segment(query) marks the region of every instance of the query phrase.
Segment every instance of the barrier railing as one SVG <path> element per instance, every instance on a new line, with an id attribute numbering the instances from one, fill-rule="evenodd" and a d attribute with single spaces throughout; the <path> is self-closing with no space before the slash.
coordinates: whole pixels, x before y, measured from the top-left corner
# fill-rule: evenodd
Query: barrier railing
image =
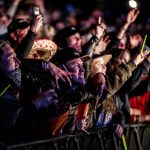
<path id="1" fill-rule="evenodd" d="M 106 127 L 104 127 L 90 131 L 89 132 L 88 130 L 89 134 L 86 133 L 81 131 L 68 134 L 63 134 L 56 137 L 53 137 L 49 139 L 36 141 L 25 143 L 9 146 L 7 146 L 2 143 L 0 143 L 0 150 L 51 150 L 149 150 L 150 148 L 150 124 L 136 124 L 134 125 L 126 125 L 125 128 L 125 134 L 124 132 L 125 137 L 125 141 L 124 141 L 115 136 L 113 127 L 112 126 Z M 125 145 L 124 145 L 126 142 L 126 148 Z"/>

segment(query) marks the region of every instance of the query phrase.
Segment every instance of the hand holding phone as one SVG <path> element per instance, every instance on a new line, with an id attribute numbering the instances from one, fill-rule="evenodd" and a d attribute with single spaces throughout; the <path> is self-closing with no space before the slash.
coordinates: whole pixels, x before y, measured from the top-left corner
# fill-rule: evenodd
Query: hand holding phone
<path id="1" fill-rule="evenodd" d="M 33 16 L 37 16 L 40 15 L 40 11 L 39 7 L 32 7 Z"/>

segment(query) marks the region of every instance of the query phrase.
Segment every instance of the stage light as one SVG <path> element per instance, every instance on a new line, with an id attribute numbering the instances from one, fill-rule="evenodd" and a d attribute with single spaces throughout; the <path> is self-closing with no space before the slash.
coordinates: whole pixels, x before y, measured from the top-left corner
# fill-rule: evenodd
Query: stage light
<path id="1" fill-rule="evenodd" d="M 132 8 L 137 8 L 137 2 L 134 0 L 129 0 L 129 6 Z"/>

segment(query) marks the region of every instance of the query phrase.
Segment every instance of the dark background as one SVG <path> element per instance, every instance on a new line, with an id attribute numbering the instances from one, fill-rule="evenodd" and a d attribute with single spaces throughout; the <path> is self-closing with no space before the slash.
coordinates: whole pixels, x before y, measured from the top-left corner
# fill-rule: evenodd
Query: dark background
<path id="1" fill-rule="evenodd" d="M 130 8 L 128 4 L 128 0 L 45 0 L 45 3 L 47 8 L 60 8 L 64 9 L 67 3 L 68 4 L 72 4 L 76 7 L 79 7 L 84 9 L 87 13 L 91 11 L 92 9 L 99 8 L 105 11 L 108 10 L 112 13 L 114 17 L 117 16 L 118 16 L 122 13 L 127 13 Z M 138 7 L 139 8 L 141 12 L 138 18 L 138 21 L 147 22 L 148 20 L 150 21 L 149 17 L 150 19 L 150 1 L 148 0 L 137 0 L 138 4 L 139 4 Z"/>

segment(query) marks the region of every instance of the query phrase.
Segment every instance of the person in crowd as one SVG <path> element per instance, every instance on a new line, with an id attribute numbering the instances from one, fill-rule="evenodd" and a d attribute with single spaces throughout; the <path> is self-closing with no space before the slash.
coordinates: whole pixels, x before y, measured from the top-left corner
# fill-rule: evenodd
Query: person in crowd
<path id="1" fill-rule="evenodd" d="M 130 36 L 128 35 L 129 33 L 128 33 L 127 33 L 130 26 L 134 23 L 140 12 L 139 9 L 131 9 L 128 13 L 126 17 L 125 23 L 120 27 L 119 31 L 115 32 L 108 33 L 109 36 L 111 41 L 109 44 L 107 48 L 108 52 L 111 48 L 116 47 L 114 48 L 125 49 L 125 48 L 129 49 L 137 47 L 141 42 L 141 37 L 138 33 L 137 35 L 135 38 L 134 34 L 135 35 L 137 34 L 130 33 L 131 34 Z M 138 36 L 140 38 L 136 38 Z M 134 41 L 136 40 L 137 42 Z"/>
<path id="2" fill-rule="evenodd" d="M 32 120 L 32 118 L 40 108 L 45 107 L 47 107 L 47 105 L 55 103 L 56 99 L 53 99 L 54 95 L 53 90 L 48 90 L 42 93 L 36 98 L 31 100 L 30 107 L 22 107 L 20 104 L 19 96 L 19 92 L 21 85 L 21 71 L 19 65 L 20 65 L 20 61 L 16 56 L 14 50 L 10 47 L 9 43 L 7 43 L 1 40 L 0 45 L 0 69 L 1 75 L 0 82 L 1 84 L 0 89 L 1 93 L 0 100 L 0 118 L 1 122 L 0 127 L 0 135 L 1 141 L 2 141 L 7 144 L 14 144 L 14 142 L 17 142 L 16 135 L 17 131 L 15 131 L 20 129 L 15 127 L 17 127 L 17 122 L 18 118 L 22 115 L 24 111 L 28 111 L 28 116 L 26 113 L 27 121 Z M 4 91 L 7 86 L 9 88 L 5 91 Z M 25 117 L 24 115 L 21 117 Z M 21 135 L 22 133 L 19 134 Z M 21 138 L 20 136 L 18 137 Z M 24 139 L 19 139 L 22 140 Z"/>
<path id="3" fill-rule="evenodd" d="M 1 59 L 0 67 L 1 75 L 1 81 L 0 79 L 1 84 L 0 88 L 1 94 L 0 99 L 1 99 L 0 103 L 1 111 L 0 115 L 1 125 L 1 133 L 0 131 L 2 141 L 3 141 L 7 143 L 12 142 L 16 140 L 17 139 L 13 138 L 13 134 L 16 134 L 15 129 L 17 120 L 20 120 L 20 114 L 26 114 L 22 116 L 27 116 L 27 121 L 25 120 L 21 117 L 26 124 L 29 120 L 29 124 L 30 122 L 34 118 L 30 117 L 31 116 L 33 110 L 33 115 L 35 110 L 36 113 L 40 108 L 46 107 L 50 104 L 56 101 L 56 99 L 51 99 L 55 97 L 53 89 L 47 89 L 47 92 L 43 91 L 37 96 L 30 100 L 28 104 L 34 104 L 36 107 L 31 110 L 31 114 L 30 113 L 30 107 L 25 107 L 28 105 L 22 105 L 21 99 L 20 95 L 21 89 L 25 89 L 21 82 L 25 77 L 26 79 L 26 75 L 23 69 L 24 67 L 20 65 L 21 61 L 17 58 L 15 53 L 13 49 L 8 42 L 2 41 L 0 41 Z M 62 70 L 57 67 L 53 64 L 49 62 L 44 62 L 43 60 L 43 64 L 39 65 L 35 61 L 31 64 L 32 63 L 26 64 L 30 66 L 30 68 L 28 67 L 29 70 L 40 70 L 44 70 L 50 73 L 52 77 L 53 79 L 53 77 L 57 80 L 56 83 L 60 79 L 64 81 L 66 76 L 68 78 L 66 75 L 65 71 Z M 30 140 L 30 136 L 29 139 L 24 136 L 26 135 L 20 134 L 20 140 Z M 17 130 L 22 126 L 26 127 L 24 126 L 22 122 L 21 125 Z M 7 88 L 9 89 L 5 91 L 6 87 Z M 27 113 L 21 113 L 25 111 Z M 21 111 L 22 109 L 23 107 L 23 111 Z M 28 114 L 28 110 L 29 108 L 29 112 Z M 67 73 L 70 75 L 72 74 Z M 7 135 L 10 134 L 10 136 Z M 30 132 L 25 132 L 28 133 Z M 12 137 L 11 135 L 12 132 Z"/>
<path id="4" fill-rule="evenodd" d="M 17 142 L 22 142 L 45 138 L 62 133 L 67 133 L 77 130 L 81 130 L 97 128 L 115 123 L 118 125 L 115 131 L 119 138 L 123 132 L 123 123 L 130 123 L 130 112 L 133 116 L 133 123 L 149 122 L 149 115 L 146 115 L 142 112 L 149 111 L 149 99 L 145 102 L 138 96 L 140 89 L 133 91 L 136 87 L 147 86 L 147 81 L 149 87 L 149 78 L 145 82 L 146 84 L 142 84 L 142 76 L 149 73 L 150 63 L 150 55 L 145 59 L 146 55 L 150 52 L 146 52 L 147 46 L 140 52 L 141 46 L 143 42 L 142 34 L 136 33 L 132 33 L 128 34 L 129 28 L 135 21 L 140 12 L 137 8 L 129 10 L 124 23 L 116 34 L 114 39 L 109 38 L 105 32 L 106 26 L 100 17 L 97 23 L 98 13 L 94 17 L 90 16 L 83 21 L 90 31 L 85 37 L 85 41 L 81 39 L 82 33 L 76 27 L 70 26 L 65 21 L 64 13 L 59 10 L 52 10 L 50 16 L 44 6 L 44 0 L 35 0 L 32 4 L 39 6 L 41 14 L 35 17 L 31 20 L 20 18 L 21 15 L 17 12 L 21 0 L 14 0 L 12 4 L 7 11 L 0 14 L 0 39 L 7 39 L 11 44 L 0 40 L 0 123 L 0 140 L 7 144 L 13 144 Z M 39 38 L 38 33 L 42 31 L 49 33 L 41 36 L 44 38 L 54 38 L 54 41 L 59 47 L 58 51 L 51 60 L 47 61 L 31 59 L 27 59 L 29 53 L 33 45 L 34 40 Z M 130 111 L 129 97 L 136 95 L 136 99 L 131 105 L 138 110 L 138 115 Z M 55 33 L 58 27 L 54 26 L 54 30 L 50 28 L 53 23 L 49 21 L 57 22 L 61 30 Z M 78 25 L 77 19 L 70 23 Z M 137 106 L 142 100 L 143 108 Z M 79 118 L 78 114 L 84 112 L 79 109 L 86 110 Z M 73 18 L 80 18 L 73 12 Z M 25 12 L 24 17 L 27 17 L 29 12 Z M 15 15 L 18 19 L 13 19 Z M 148 97 L 147 93 L 143 94 Z M 44 30 L 40 30 L 42 26 Z M 64 81 L 68 81 L 67 85 Z M 119 49 L 112 48 L 113 46 Z M 81 105 L 85 107 L 80 108 Z"/>
<path id="5" fill-rule="evenodd" d="M 144 71 L 141 77 L 141 79 L 140 81 L 134 89 L 130 94 L 130 123 L 146 123 L 150 122 L 149 108 L 150 92 L 149 76 L 150 64 L 150 60 L 149 62 L 150 57 L 150 55 L 147 59 L 147 70 L 145 70 L 145 73 Z M 146 62 L 145 63 L 146 65 Z"/>
<path id="6" fill-rule="evenodd" d="M 43 75 L 47 78 L 41 77 L 43 78 L 37 80 L 39 80 L 38 84 L 36 84 L 36 81 L 32 84 L 28 78 L 28 82 L 30 85 L 30 91 L 28 87 L 27 92 L 25 90 L 23 94 L 26 95 L 25 100 L 26 98 L 25 102 L 27 103 L 28 99 L 33 99 L 30 97 L 34 97 L 40 88 L 42 90 L 49 87 L 53 88 L 56 96 L 59 102 L 59 104 L 40 111 L 41 113 L 41 118 L 38 118 L 36 121 L 37 126 L 36 127 L 40 138 L 41 137 L 50 137 L 51 135 L 55 135 L 60 133 L 63 132 L 63 126 L 65 125 L 66 121 L 68 118 L 68 113 L 70 112 L 71 108 L 71 107 L 75 107 L 80 103 L 86 99 L 86 96 L 87 92 L 85 87 L 84 86 L 86 82 L 85 80 L 84 73 L 85 71 L 83 67 L 83 62 L 88 59 L 90 59 L 89 55 L 83 56 L 81 57 L 78 52 L 74 49 L 73 48 L 69 48 L 64 51 L 60 51 L 59 53 L 61 57 L 60 59 L 59 57 L 59 66 L 61 69 L 72 73 L 71 77 L 70 78 L 72 85 L 70 86 L 66 84 L 63 82 L 59 82 L 59 89 L 57 86 L 54 80 L 48 80 L 49 76 L 49 73 L 47 76 L 46 71 Z M 49 81 L 49 86 L 48 84 L 46 85 Z M 40 80 L 43 82 L 42 84 Z"/>
<path id="7" fill-rule="evenodd" d="M 110 99 L 116 92 L 116 91 L 120 89 L 120 88 L 126 80 L 125 79 L 130 74 L 136 68 L 132 64 L 137 65 L 142 62 L 144 58 L 141 58 L 142 54 L 141 55 L 140 51 L 136 58 L 132 59 L 131 60 L 128 64 L 124 63 L 124 61 L 117 67 L 109 74 L 106 73 L 106 67 L 104 64 L 105 61 L 101 58 L 101 55 L 94 59 L 93 61 L 94 63 L 91 62 L 91 75 L 92 77 L 91 84 L 93 80 L 94 81 L 93 85 L 96 86 L 97 84 L 97 87 L 93 88 L 95 87 L 91 88 L 96 92 L 96 90 L 100 88 L 101 94 L 101 100 L 99 101 L 95 102 L 95 107 L 91 107 L 93 108 L 97 108 L 96 111 L 96 113 L 98 113 L 98 117 L 97 119 L 101 116 L 98 112 L 99 112 L 98 110 L 99 108 L 100 112 L 104 109 L 101 109 L 101 108 L 103 104 L 103 108 L 110 113 L 112 107 L 112 111 L 113 111 L 111 115 L 117 110 L 115 106 L 115 104 L 111 103 L 114 101 Z M 105 125 L 111 122 L 112 116 L 109 115 L 109 119 L 107 118 L 101 120 L 103 120 L 102 125 L 98 120 L 92 121 L 91 120 L 92 125 L 94 122 L 94 127 L 96 122 L 97 126 Z M 129 73 L 128 71 L 128 73 L 125 71 L 127 66 L 131 69 L 128 70 L 132 71 Z M 89 119 L 90 121 L 92 118 L 90 115 Z M 114 87 L 110 89 L 110 85 Z M 147 55 L 148 53 L 149 52 L 144 53 Z M 106 75 L 107 77 L 107 78 L 103 76 Z M 105 119 L 107 123 L 105 124 Z M 103 98 L 104 100 L 103 102 L 102 100 Z M 118 135 L 121 136 L 121 134 Z M 93 113 L 95 112 L 94 110 Z"/>
<path id="8" fill-rule="evenodd" d="M 68 40 L 68 43 L 75 45 L 73 46 L 69 47 L 67 46 L 68 48 L 64 51 L 63 49 L 63 53 L 58 53 L 56 54 L 58 59 L 59 62 L 62 58 L 63 54 L 67 49 L 72 50 L 72 48 L 74 53 L 74 48 L 72 47 L 76 46 L 74 47 L 81 47 L 79 46 L 81 43 L 80 38 L 79 41 L 80 41 L 78 45 L 78 39 L 73 35 L 78 36 L 80 36 L 78 32 L 75 28 L 71 27 L 64 30 L 68 32 L 65 32 L 63 31 L 62 37 L 63 35 L 67 36 L 65 37 L 70 36 L 68 39 L 70 38 L 70 43 Z M 60 128 L 61 130 L 63 123 L 64 125 L 64 121 L 61 121 L 63 122 L 57 125 L 59 126 L 55 125 L 56 129 L 53 129 L 54 123 L 51 123 L 52 129 L 51 128 L 49 125 L 49 130 L 50 130 L 48 133 L 46 129 L 46 132 L 42 131 L 44 133 L 48 134 L 48 136 L 52 134 L 53 135 L 60 132 Z M 27 93 L 29 94 L 24 94 L 29 98 L 27 99 L 31 99 L 28 97 L 32 96 L 32 97 L 36 95 L 37 90 L 34 89 L 38 89 L 39 86 L 35 85 L 35 86 L 33 84 L 33 87 L 38 86 L 37 87 L 37 88 L 34 88 L 31 90 L 30 91 L 28 87 L 27 89 Z M 104 27 L 103 27 L 104 25 L 99 22 L 100 23 L 96 29 L 96 35 L 98 36 L 102 35 L 103 31 L 104 31 Z M 92 51 L 94 47 L 95 46 L 96 46 L 97 42 L 96 41 L 97 40 L 98 42 L 98 38 L 95 36 L 94 38 L 91 42 L 94 46 L 93 46 L 89 45 L 88 50 Z M 63 108 L 62 106 L 62 110 L 64 108 L 60 114 L 61 116 L 62 114 L 67 115 L 68 108 L 67 106 L 65 110 L 65 105 Z M 53 118 L 56 116 L 57 117 L 59 114 L 56 114 L 57 109 L 55 108 L 56 109 L 52 108 L 54 109 L 54 114 L 51 115 L 52 121 L 56 118 Z M 41 77 L 40 80 L 44 81 L 44 77 Z M 61 68 L 62 69 L 66 71 L 62 66 L 60 66 Z M 33 91 L 32 93 L 30 92 L 35 90 L 36 91 L 35 94 Z M 59 37 L 60 38 L 59 40 L 63 39 L 60 37 Z M 30 84 L 31 85 L 31 82 L 29 82 Z M 45 90 L 45 87 L 41 87 L 44 88 Z M 77 50 L 76 54 L 78 52 Z M 39 84 L 40 86 L 42 85 L 40 84 Z M 50 83 L 49 87 L 51 85 Z M 59 89 L 55 90 L 58 91 L 58 90 Z M 71 91 L 74 92 L 74 91 L 75 90 Z M 69 96 L 68 94 L 67 98 Z M 62 97 L 60 96 L 59 96 L 60 98 Z M 77 99 L 73 100 L 76 101 L 76 100 Z M 24 100 L 25 102 L 27 101 L 25 100 Z M 31 87 L 32 89 L 32 86 L 30 86 Z M 80 97 L 79 100 L 80 102 Z M 95 39 L 97 39 L 95 40 L 93 40 Z M 45 72 L 44 74 L 46 74 Z M 48 74 L 47 76 L 49 76 Z M 27 81 L 26 83 L 28 83 Z M 25 91 L 24 93 L 26 93 Z M 64 99 L 66 99 L 65 97 Z M 66 114 L 64 114 L 65 112 Z M 67 34 L 69 35 L 66 35 Z M 71 38 L 72 37 L 74 38 Z M 27 68 L 27 65 L 26 66 Z M 50 116 L 49 117 L 50 119 Z"/>
<path id="9" fill-rule="evenodd" d="M 63 49 L 55 55 L 54 56 L 54 57 L 50 60 L 56 64 L 58 64 L 59 60 L 62 59 L 63 51 L 65 54 L 65 51 L 69 49 L 70 50 L 74 50 L 82 56 L 87 55 L 90 57 L 93 55 L 94 50 L 97 45 L 99 41 L 99 40 L 103 34 L 105 27 L 104 23 L 102 23 L 100 17 L 98 23 L 98 24 L 95 29 L 95 33 L 87 45 L 86 47 L 87 48 L 82 51 L 82 42 L 81 37 L 79 31 L 74 27 L 67 27 L 63 29 L 58 31 L 58 32 L 54 38 L 54 43 L 55 41 L 57 45 Z M 76 110 L 77 106 L 76 104 L 70 113 L 68 121 L 65 126 L 63 132 L 73 131 L 74 129 L 74 114 Z M 88 70 L 89 62 L 86 62 L 85 72 L 84 75 L 86 75 L 86 79 L 87 79 L 89 72 L 88 74 Z M 60 67 L 65 70 L 66 69 L 61 66 Z M 83 96 L 81 97 L 84 97 L 84 93 Z M 77 100 L 79 100 L 80 98 Z"/>
<path id="10" fill-rule="evenodd" d="M 56 40 L 57 44 L 58 42 L 59 44 L 58 39 L 60 40 L 62 38 L 58 38 L 57 33 L 56 36 L 54 39 L 55 42 Z M 120 76 L 121 78 L 123 77 L 121 76 Z M 67 48 L 67 43 L 66 46 Z M 65 39 L 64 37 L 63 39 Z M 112 84 L 114 84 L 113 82 Z M 62 31 L 62 30 L 61 29 L 61 31 Z M 65 40 L 65 42 L 66 42 L 66 41 Z M 68 43 L 68 45 L 69 45 L 69 44 Z M 62 47 L 62 46 L 61 45 L 61 47 Z M 80 48 L 81 50 L 81 47 Z M 113 81 L 114 81 L 114 80 L 113 79 Z M 118 87 L 119 87 L 119 86 L 118 85 Z M 115 89 L 114 88 L 114 90 L 115 90 Z"/>
<path id="11" fill-rule="evenodd" d="M 63 49 L 64 48 L 71 47 L 75 49 L 80 53 L 82 54 L 80 55 L 85 54 L 89 54 L 87 53 L 88 49 L 94 49 L 95 47 L 98 43 L 104 32 L 104 31 L 106 28 L 105 24 L 101 21 L 101 17 L 100 19 L 99 17 L 98 24 L 95 28 L 95 33 L 91 39 L 90 40 L 88 44 L 88 48 L 84 49 L 82 47 L 82 42 L 80 32 L 77 28 L 70 26 L 72 27 L 67 27 L 62 29 L 57 32 L 53 40 L 54 40 L 54 41 L 59 47 Z"/>
<path id="12" fill-rule="evenodd" d="M 109 54 L 113 55 L 112 59 L 111 60 L 107 66 L 108 67 L 107 72 L 111 72 L 112 71 L 116 68 L 121 64 L 123 63 L 124 64 L 128 63 L 131 59 L 130 51 L 127 49 L 125 49 L 113 48 L 112 51 L 109 52 Z"/>
<path id="13" fill-rule="evenodd" d="M 56 63 L 62 69 L 66 71 L 72 72 L 78 74 L 71 78 L 70 79 L 72 82 L 72 86 L 70 87 L 67 86 L 67 89 L 65 89 L 66 85 L 62 84 L 63 86 L 63 90 L 61 87 L 59 92 L 57 88 L 56 91 L 56 93 L 60 99 L 60 103 L 61 101 L 63 102 L 64 100 L 67 101 L 66 99 L 72 99 L 72 100 L 69 104 L 71 103 L 72 107 L 76 108 L 76 107 L 79 102 L 84 100 L 84 93 L 82 97 L 78 89 L 83 83 L 72 79 L 76 79 L 80 78 L 81 81 L 84 80 L 84 69 L 80 69 L 80 66 L 76 65 L 74 69 L 72 67 L 74 66 L 67 67 L 63 67 L 67 65 L 59 64 L 60 60 L 64 59 L 64 63 L 67 63 L 68 65 L 67 61 L 74 58 L 73 54 L 79 55 L 78 53 L 81 47 L 81 40 L 80 35 L 77 30 L 73 27 L 69 27 L 67 28 L 63 29 L 56 35 L 58 42 L 59 40 L 61 44 L 68 44 L 65 46 L 67 47 L 62 50 L 57 52 L 54 56 L 51 61 Z M 48 136 L 51 134 L 54 135 L 59 133 L 66 121 L 69 107 L 67 106 L 65 109 L 65 105 L 59 105 L 63 107 L 59 110 L 61 113 L 57 114 L 54 112 L 53 116 L 50 117 L 53 119 L 49 119 L 50 122 L 49 129 L 48 129 L 44 127 L 46 132 L 42 131 L 44 133 L 49 133 Z M 87 54 L 91 53 L 99 40 L 98 39 L 95 35 L 91 41 L 91 43 L 88 48 L 87 53 Z M 96 34 L 98 37 L 102 35 L 104 30 L 104 24 L 99 21 L 99 24 L 96 29 Z M 64 118 L 64 121 L 60 121 L 60 117 L 63 118 Z M 63 94 L 63 96 L 59 95 L 59 94 Z M 68 127 L 69 130 L 72 127 Z M 65 42 L 66 39 L 68 43 Z M 54 125 L 55 123 L 55 128 L 54 129 Z M 70 65 L 72 64 L 70 61 Z M 54 120 L 55 121 L 57 122 L 54 123 Z M 69 119 L 67 120 L 70 120 L 70 116 Z M 63 133 L 65 130 L 64 128 Z M 56 40 L 57 39 L 53 40 L 56 41 Z M 83 65 L 82 63 L 81 67 Z M 74 95 L 74 97 L 71 96 Z M 52 127 L 50 127 L 51 124 Z M 72 118 L 72 113 L 71 116 Z M 46 131 L 48 130 L 49 132 Z M 64 43 L 63 42 L 64 39 Z"/>
<path id="14" fill-rule="evenodd" d="M 136 19 L 140 12 L 139 9 L 135 8 L 136 9 L 131 9 L 128 13 L 126 17 L 126 21 L 125 22 L 121 27 L 118 33 L 117 34 L 117 39 L 120 40 L 120 44 L 118 45 L 119 47 L 117 48 L 122 48 L 123 49 L 127 47 L 125 47 L 126 43 L 126 33 L 128 29 L 131 25 Z"/>
<path id="15" fill-rule="evenodd" d="M 83 85 L 80 93 L 80 86 L 85 84 L 84 73 L 85 69 L 81 69 L 84 65 L 80 63 L 79 67 L 77 62 L 72 60 L 73 58 L 78 56 L 79 58 L 79 54 L 77 50 L 72 46 L 68 47 L 67 45 L 67 48 L 62 49 L 64 50 L 59 51 L 56 53 L 57 57 L 54 56 L 56 61 L 56 64 L 63 70 L 69 72 L 74 72 L 72 73 L 76 75 L 72 75 L 70 79 L 72 83 L 72 85 L 70 88 L 68 85 L 64 85 L 64 83 L 59 84 L 60 88 L 60 89 L 57 88 L 55 84 L 49 84 L 49 86 L 54 86 L 55 91 L 61 105 L 50 109 L 50 113 L 46 116 L 50 117 L 46 119 L 41 121 L 37 121 L 42 124 L 39 124 L 40 128 L 39 129 L 43 135 L 39 135 L 42 136 L 47 136 L 54 135 L 60 133 L 60 132 L 64 125 L 68 117 L 68 114 L 70 106 L 75 107 L 82 101 L 84 101 L 87 92 Z M 79 34 L 75 28 L 70 27 L 64 30 L 67 31 L 67 34 L 71 34 L 69 38 L 67 39 L 70 39 L 70 42 L 68 40 L 68 44 L 71 43 L 70 44 L 74 42 L 75 47 L 79 47 L 78 43 L 78 39 L 73 35 L 78 36 L 79 36 Z M 30 86 L 33 90 L 29 90 L 29 88 L 27 88 L 27 92 L 28 93 L 24 92 L 28 100 L 29 99 L 33 99 L 29 96 L 35 96 L 38 88 L 40 85 L 43 90 L 43 88 L 45 89 L 40 82 L 39 86 L 37 84 L 32 86 L 31 87 L 31 82 L 29 80 Z M 103 24 L 99 24 L 97 28 L 97 35 L 102 35 L 103 31 L 104 31 L 103 26 Z M 92 42 L 91 42 L 94 46 L 89 45 L 88 50 L 92 51 L 95 45 L 96 45 L 96 41 L 92 40 Z M 48 82 L 47 78 L 42 77 L 39 79 L 45 83 Z M 44 123 L 49 125 L 48 127 L 42 126 L 44 122 L 48 122 L 49 123 Z M 63 88 L 61 88 L 61 84 L 63 85 Z M 62 33 L 66 34 L 64 31 Z M 35 93 L 33 92 L 30 91 L 35 91 Z M 80 42 L 79 42 L 81 45 L 81 40 Z M 65 129 L 63 129 L 64 133 Z M 67 120 L 70 120 L 70 116 L 69 119 Z M 67 128 L 70 129 L 71 127 Z M 65 127 L 67 126 L 66 124 Z"/>
<path id="16" fill-rule="evenodd" d="M 43 23 L 41 14 L 37 16 L 35 16 L 32 21 L 30 21 L 23 19 L 14 19 L 8 27 L 8 36 L 6 40 L 8 40 L 13 48 L 15 48 L 15 52 L 17 56 L 21 61 L 22 62 L 22 66 L 28 66 L 28 70 L 34 70 L 31 66 L 33 65 L 31 64 L 35 62 L 45 70 L 46 70 L 50 68 L 50 71 L 52 68 L 55 73 L 59 70 L 61 73 L 56 75 L 57 77 L 56 82 L 58 78 L 63 78 L 63 76 L 66 76 L 68 81 L 69 81 L 69 84 L 71 84 L 69 78 L 68 78 L 66 73 L 58 68 L 54 67 L 56 69 L 53 69 L 53 64 L 49 62 L 45 62 L 42 60 L 33 60 L 27 59 L 27 55 L 28 56 L 30 51 L 32 48 L 36 35 L 36 34 L 40 29 L 41 28 Z"/>
<path id="17" fill-rule="evenodd" d="M 39 16 L 34 17 L 32 21 L 27 20 L 23 19 L 14 19 L 8 27 L 8 39 L 12 47 L 14 48 L 18 58 L 22 59 L 23 58 L 27 58 L 28 55 L 33 45 L 33 43 L 38 32 L 42 26 L 43 22 L 42 20 L 42 16 L 41 15 L 37 15 Z"/>
<path id="18" fill-rule="evenodd" d="M 103 35 L 104 32 L 106 28 L 106 25 L 102 22 L 100 16 L 98 22 L 98 23 L 95 28 L 95 32 L 87 44 L 82 47 L 82 41 L 81 37 L 80 32 L 77 28 L 70 26 L 72 27 L 67 27 L 62 29 L 57 32 L 53 40 L 57 45 L 57 46 L 61 48 L 61 50 L 64 50 L 68 48 L 73 48 L 78 52 L 79 52 L 81 56 L 84 55 L 89 55 L 91 58 L 93 54 L 97 45 L 98 45 L 99 41 Z M 89 75 L 89 70 L 88 65 L 89 67 L 89 62 L 85 64 L 84 65 L 85 69 L 86 81 Z M 57 64 L 57 60 L 59 60 L 59 53 L 56 53 L 54 57 L 50 60 L 55 64 Z"/>
<path id="19" fill-rule="evenodd" d="M 132 75 L 125 83 L 117 93 L 113 95 L 113 100 L 115 103 L 118 109 L 119 109 L 122 115 L 123 112 L 123 117 L 125 116 L 124 120 L 121 121 L 121 124 L 124 124 L 123 121 L 126 123 L 129 123 L 129 107 L 130 109 L 129 100 L 129 92 L 131 91 L 137 86 L 141 79 L 142 74 L 147 71 L 149 70 L 149 57 L 147 57 L 142 64 L 141 64 L 133 71 Z M 130 57 L 130 54 L 128 50 L 123 50 L 119 52 L 117 48 L 117 55 L 112 55 L 114 56 L 110 61 L 108 67 L 109 65 L 111 66 L 107 68 L 107 72 L 106 74 L 109 78 L 110 74 L 114 74 L 114 72 L 116 69 L 117 68 L 124 64 L 128 64 L 130 60 L 134 59 Z M 128 96 L 128 100 L 127 98 Z"/>
<path id="20" fill-rule="evenodd" d="M 144 73 L 148 72 L 150 66 L 149 65 L 149 57 L 147 57 L 133 72 L 132 76 L 126 82 L 121 88 L 113 97 L 114 100 L 117 106 L 121 111 L 122 115 L 124 119 L 123 120 L 124 123 L 130 123 L 130 91 L 132 94 L 132 92 L 138 85 L 141 82 L 143 74 L 146 74 Z M 108 65 L 107 74 L 111 74 L 113 70 L 117 68 L 118 66 L 119 65 L 123 63 L 125 64 L 129 62 L 130 60 L 134 58 L 133 56 L 132 58 L 129 50 L 113 49 L 112 51 L 113 57 Z"/>

